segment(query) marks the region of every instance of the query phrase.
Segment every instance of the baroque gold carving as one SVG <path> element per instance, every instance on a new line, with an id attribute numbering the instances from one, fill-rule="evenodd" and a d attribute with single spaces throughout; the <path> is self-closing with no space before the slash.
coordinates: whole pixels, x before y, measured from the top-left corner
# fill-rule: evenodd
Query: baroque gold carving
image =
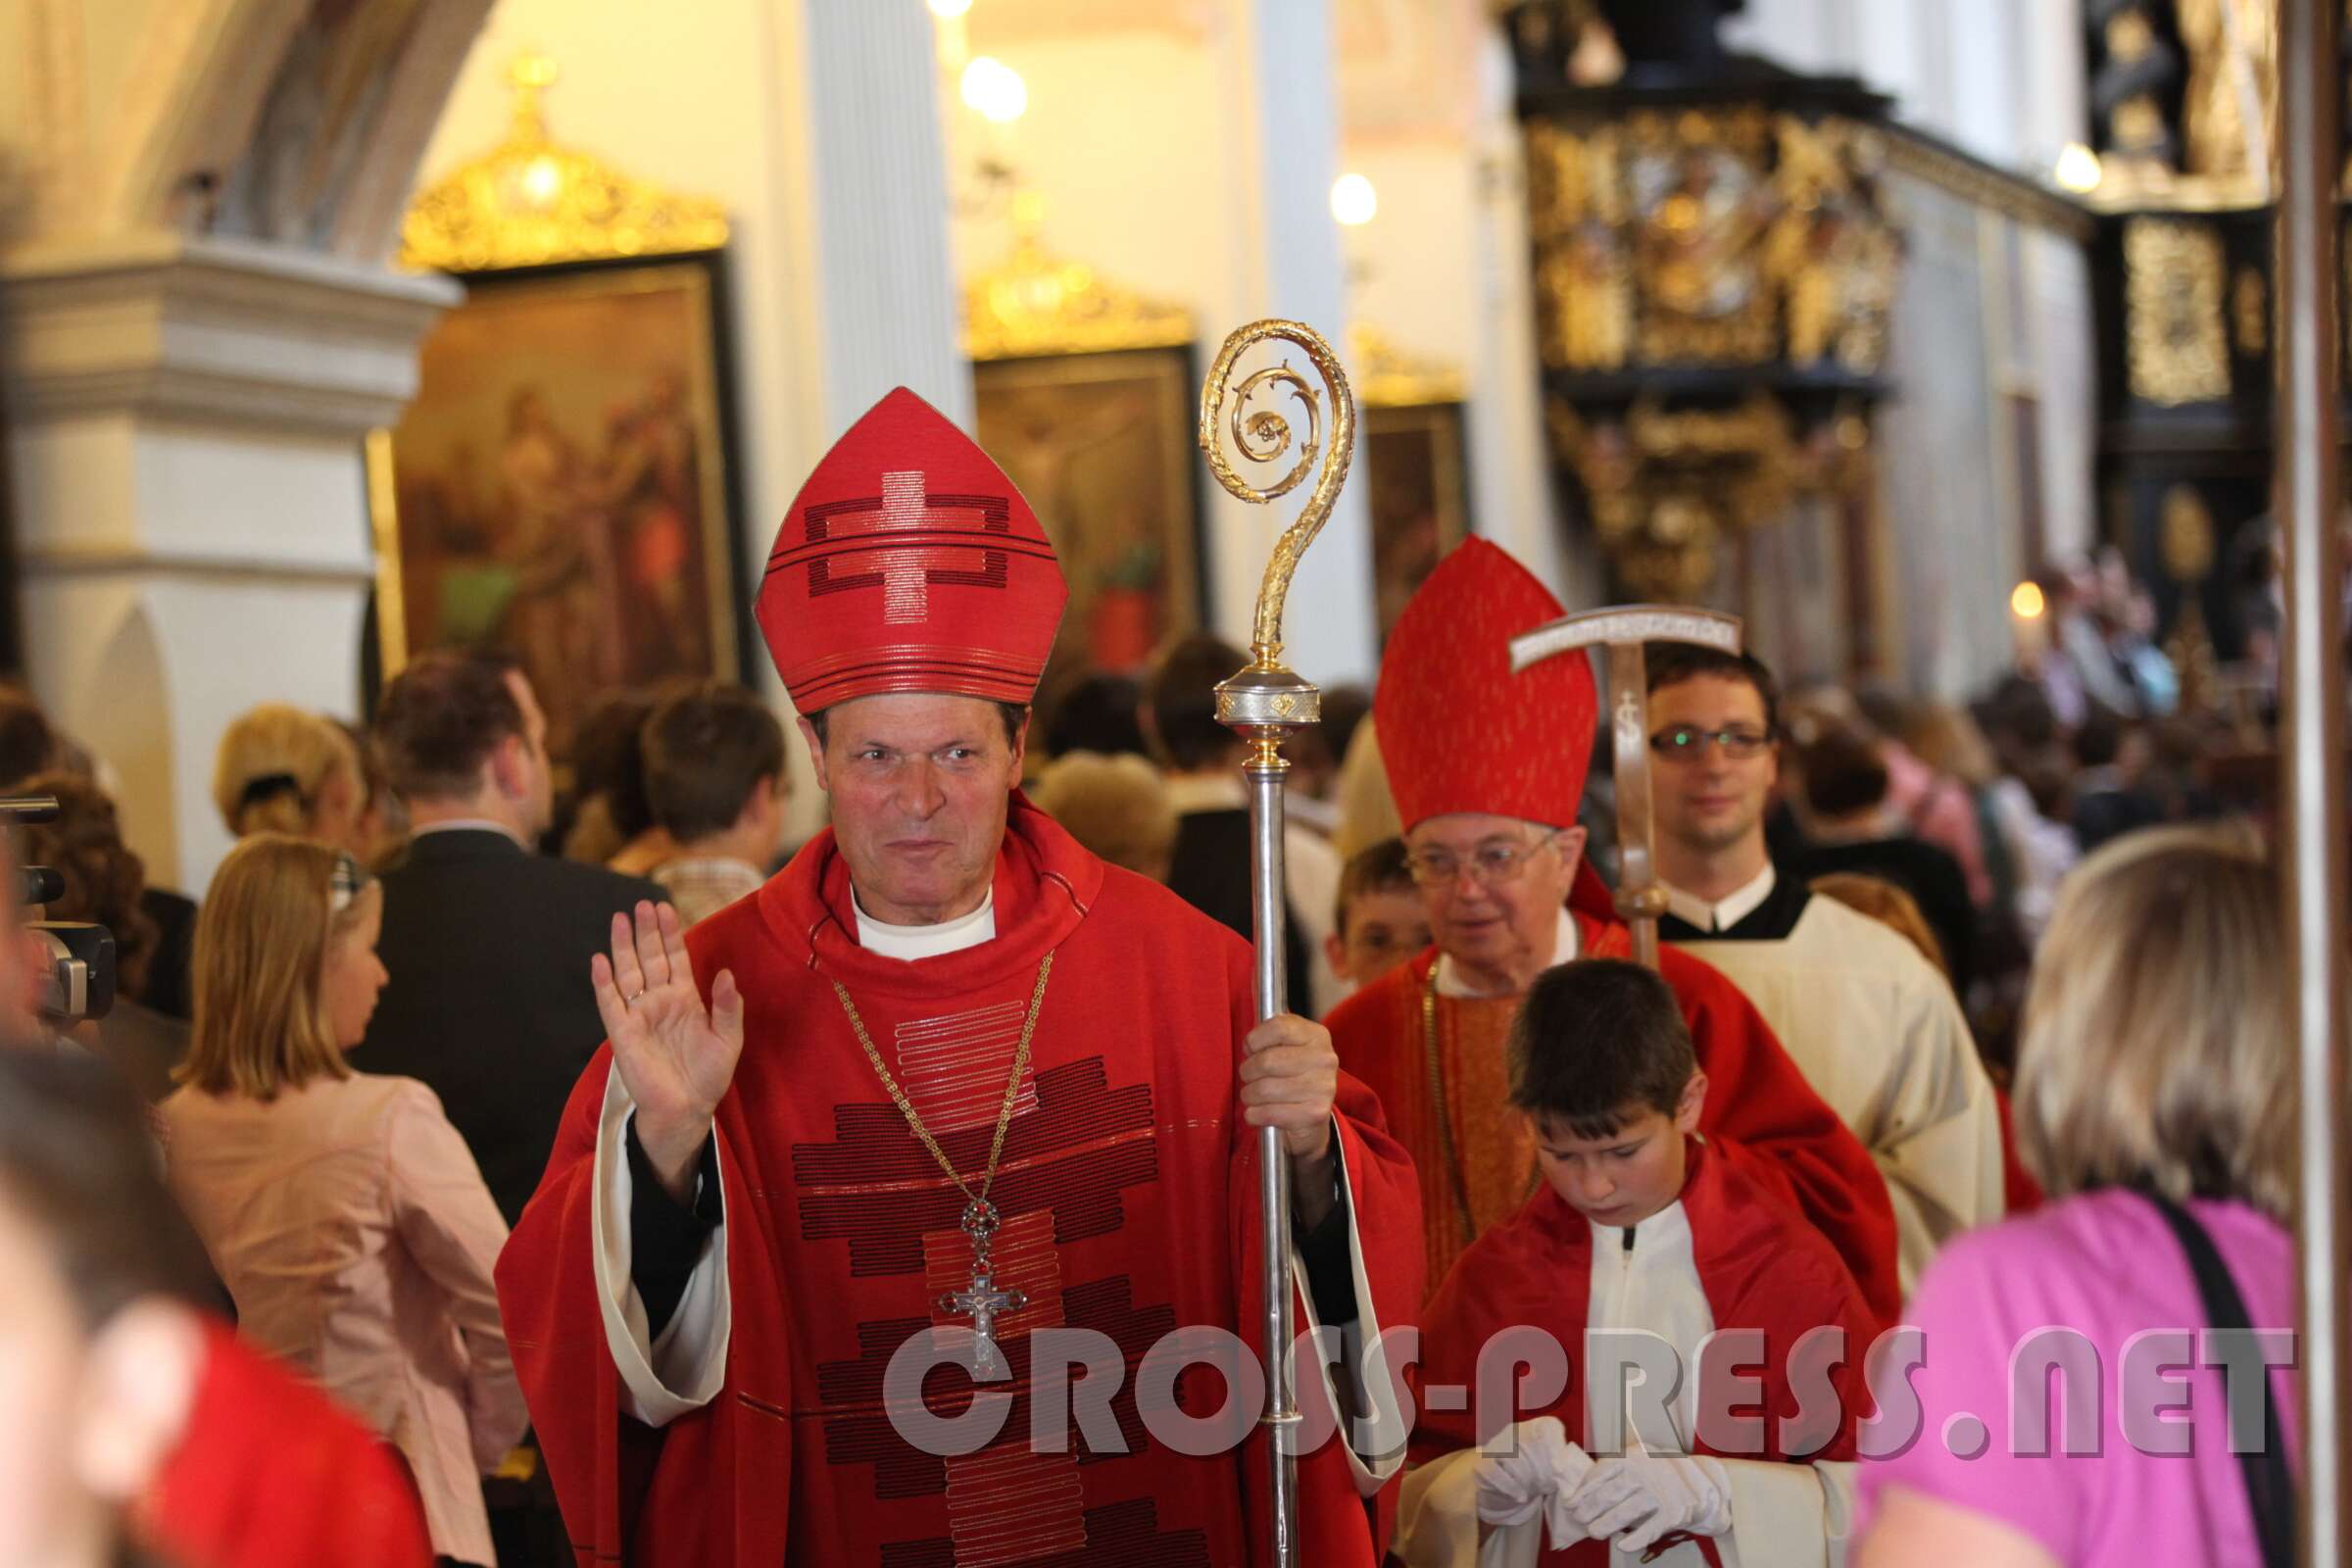
<path id="1" fill-rule="evenodd" d="M 1698 597 L 1714 578 L 1720 542 L 1729 535 L 1778 522 L 1800 495 L 1841 491 L 1860 481 L 1869 437 L 1866 419 L 1849 411 L 1800 441 L 1788 410 L 1760 391 L 1733 408 L 1668 410 L 1651 399 L 1637 402 L 1622 421 L 1588 421 L 1563 398 L 1549 399 L 1545 415 L 1555 449 L 1585 488 L 1595 530 L 1628 592 L 1670 603 Z"/>
<path id="2" fill-rule="evenodd" d="M 1463 402 L 1466 392 L 1463 371 L 1456 366 L 1417 358 L 1403 353 L 1377 328 L 1360 321 L 1350 324 L 1349 345 L 1356 368 L 1354 379 L 1359 403 L 1366 408 L 1408 408 Z"/>
<path id="3" fill-rule="evenodd" d="M 2130 389 L 2133 396 L 2168 408 L 2223 399 L 2230 394 L 2231 384 L 2225 321 L 2225 264 L 2222 237 L 2210 227 L 2176 219 L 2136 218 L 2127 223 L 2124 237 L 2126 275 L 2127 352 Z"/>
<path id="4" fill-rule="evenodd" d="M 1023 231 L 1003 263 L 969 281 L 962 292 L 966 356 L 976 362 L 1049 355 L 1094 353 L 1188 345 L 1195 338 L 1192 315 L 1181 306 L 1154 301 L 1104 281 L 1090 267 L 1049 256 L 1030 232 Z"/>
<path id="5" fill-rule="evenodd" d="M 2159 555 L 2166 575 L 2182 589 L 2180 613 L 2165 649 L 2180 673 L 2181 708 L 2192 712 L 2212 710 L 2218 695 L 2217 656 L 2203 617 L 2201 586 L 2212 571 L 2216 550 L 2215 523 L 2202 494 L 2191 484 L 2175 484 L 2164 493 L 2160 511 Z"/>
<path id="6" fill-rule="evenodd" d="M 1529 202 L 1542 356 L 1554 368 L 1599 373 L 1642 366 L 1757 366 L 1782 361 L 1870 374 L 1882 368 L 1900 254 L 1900 240 L 1874 181 L 1886 157 L 1881 136 L 1841 118 L 1816 123 L 1751 107 L 1631 115 L 1621 126 L 1581 133 L 1540 122 L 1528 130 Z"/>
<path id="7" fill-rule="evenodd" d="M 516 96 L 508 140 L 424 189 L 413 202 L 403 223 L 401 264 L 411 269 L 466 271 L 713 250 L 725 245 L 729 228 L 719 202 L 673 192 L 627 175 L 591 154 L 558 144 L 549 135 L 541 96 L 558 75 L 555 63 L 542 55 L 518 58 L 510 75 Z"/>
<path id="8" fill-rule="evenodd" d="M 2174 484 L 2163 494 L 2160 515 L 2160 558 L 2168 577 L 2177 584 L 2189 586 L 2203 581 L 2212 570 L 2216 547 L 2214 519 L 2202 494 L 2191 484 Z"/>
<path id="9" fill-rule="evenodd" d="M 2273 0 L 2177 0 L 2177 23 L 2189 61 L 2182 113 L 2185 172 L 2194 175 L 2266 177 L 2269 164 L 2268 123 L 2274 112 L 2278 78 Z"/>
<path id="10" fill-rule="evenodd" d="M 2231 316 L 2237 352 L 2242 356 L 2256 359 L 2270 353 L 2267 284 L 2259 268 L 2249 265 L 2239 269 L 2232 286 Z"/>

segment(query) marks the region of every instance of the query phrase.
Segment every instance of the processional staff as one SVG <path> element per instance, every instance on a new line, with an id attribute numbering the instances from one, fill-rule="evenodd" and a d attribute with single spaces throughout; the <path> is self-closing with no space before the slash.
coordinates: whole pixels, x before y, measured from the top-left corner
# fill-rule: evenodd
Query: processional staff
<path id="1" fill-rule="evenodd" d="M 1300 322 L 1268 318 L 1239 328 L 1227 338 L 1203 383 L 1198 439 L 1216 477 L 1229 493 L 1253 504 L 1267 504 L 1295 490 L 1323 460 L 1304 510 L 1277 542 L 1256 601 L 1250 664 L 1216 688 L 1216 717 L 1250 744 L 1242 769 L 1250 792 L 1256 1016 L 1261 1021 L 1288 1010 L 1285 982 L 1284 740 L 1319 718 L 1319 689 L 1282 663 L 1282 615 L 1287 593 L 1303 553 L 1329 517 L 1348 474 L 1355 439 L 1355 408 L 1346 375 L 1325 338 Z M 1289 1165 L 1282 1132 L 1271 1126 L 1260 1130 L 1261 1279 L 1267 1369 L 1272 1552 L 1275 1568 L 1294 1568 L 1298 1561 L 1295 1430 L 1300 1420 L 1288 1349 L 1293 1336 Z M 1270 388 L 1288 393 L 1303 407 L 1306 431 L 1294 466 L 1265 489 L 1248 483 L 1225 456 L 1222 424 L 1239 456 L 1253 464 L 1279 463 L 1295 443 L 1291 419 L 1269 407 L 1250 412 L 1251 400 Z M 1323 384 L 1321 393 L 1286 361 L 1234 380 L 1242 354 L 1274 339 L 1301 349 Z M 1323 447 L 1323 394 L 1330 398 L 1329 446 Z"/>
<path id="2" fill-rule="evenodd" d="M 1621 864 L 1614 906 L 1631 931 L 1636 961 L 1655 970 L 1658 966 L 1657 921 L 1667 908 L 1667 894 L 1655 878 L 1646 697 L 1645 645 L 1657 641 L 1695 643 L 1734 655 L 1741 651 L 1741 623 L 1736 616 L 1673 606 L 1640 605 L 1608 608 L 1567 615 L 1513 638 L 1510 649 L 1514 674 L 1543 660 L 1604 645 L 1608 650 L 1609 708 Z"/>

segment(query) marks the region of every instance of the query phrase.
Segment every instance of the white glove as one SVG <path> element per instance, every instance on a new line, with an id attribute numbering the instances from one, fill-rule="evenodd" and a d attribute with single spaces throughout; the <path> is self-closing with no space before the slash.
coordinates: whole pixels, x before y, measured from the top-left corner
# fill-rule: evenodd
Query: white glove
<path id="1" fill-rule="evenodd" d="M 1619 1550 L 1640 1553 L 1678 1530 L 1710 1537 L 1723 1535 L 1732 1525 L 1729 1479 L 1719 1463 L 1711 1458 L 1636 1454 L 1595 1462 L 1568 1500 L 1568 1512 L 1592 1540 L 1614 1539 Z"/>
<path id="2" fill-rule="evenodd" d="M 1568 1515 L 1568 1500 L 1594 1463 L 1580 1446 L 1566 1439 L 1564 1425 L 1553 1416 L 1519 1423 L 1508 1431 L 1514 1443 L 1499 1435 L 1483 1447 L 1475 1469 L 1478 1516 L 1483 1523 L 1504 1527 L 1520 1525 L 1542 1514 L 1553 1547 L 1561 1547 L 1583 1539 L 1582 1526 Z M 1503 1453 L 1485 1450 L 1508 1446 L 1516 1451 Z"/>

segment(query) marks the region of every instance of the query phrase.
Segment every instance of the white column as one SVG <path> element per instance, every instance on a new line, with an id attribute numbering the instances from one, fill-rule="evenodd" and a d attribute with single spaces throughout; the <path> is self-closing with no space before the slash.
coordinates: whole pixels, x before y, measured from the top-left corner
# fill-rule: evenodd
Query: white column
<path id="1" fill-rule="evenodd" d="M 967 429 L 973 417 L 971 376 L 961 349 L 956 287 L 950 246 L 944 144 L 937 118 L 934 28 L 922 0 L 805 0 L 802 10 L 801 77 L 807 104 L 809 216 L 821 307 L 823 407 L 829 431 L 837 433 L 897 385 L 906 385 Z"/>
<path id="2" fill-rule="evenodd" d="M 368 429 L 391 423 L 414 390 L 417 342 L 461 291 L 445 279 L 416 278 L 263 244 L 148 233 L 24 248 L 0 257 L 0 364 L 5 369 L 29 677 L 43 704 L 112 768 L 127 835 L 156 882 L 201 892 L 229 840 L 209 796 L 215 745 L 231 716 L 268 699 L 356 717 L 361 626 L 373 566 L 361 442 Z"/>
<path id="3" fill-rule="evenodd" d="M 1544 420 L 1527 224 L 1523 138 L 1513 108 L 1515 70 L 1499 29 L 1492 29 L 1481 52 L 1479 154 L 1485 170 L 1476 209 L 1476 271 L 1470 282 L 1483 302 L 1468 363 L 1465 441 L 1475 527 L 1517 558 L 1571 608 L 1600 604 L 1606 597 L 1605 568 L 1592 549 L 1573 549 L 1562 522 Z"/>
<path id="4" fill-rule="evenodd" d="M 962 353 L 958 300 L 950 246 L 945 148 L 938 118 L 933 26 L 922 0 L 803 0 L 756 7 L 753 44 L 763 58 L 763 178 L 736 230 L 745 272 L 739 284 L 753 389 L 763 406 L 758 450 L 749 454 L 752 514 L 747 529 L 746 580 L 756 594 L 775 529 L 806 475 L 838 436 L 888 391 L 905 384 L 967 430 L 974 420 L 970 368 Z M 824 802 L 805 750 L 795 736 L 788 747 L 787 837 L 803 839 L 824 825 Z M 788 714 L 790 702 L 763 657 L 757 663 L 763 692 Z"/>
<path id="5" fill-rule="evenodd" d="M 1228 91 L 1217 119 L 1224 133 L 1221 164 L 1232 179 L 1238 217 L 1231 221 L 1225 318 L 1203 320 L 1202 352 L 1211 357 L 1227 331 L 1249 320 L 1276 315 L 1310 324 L 1345 355 L 1348 324 L 1345 263 L 1328 194 L 1340 171 L 1336 46 L 1329 0 L 1228 0 L 1212 39 Z M 1295 578 L 1285 616 L 1286 661 L 1322 685 L 1373 679 L 1377 664 L 1368 505 L 1360 445 L 1357 471 Z M 1259 581 L 1278 531 L 1295 517 L 1302 490 L 1268 508 L 1241 504 L 1208 480 L 1208 559 L 1215 629 L 1246 646 Z"/>

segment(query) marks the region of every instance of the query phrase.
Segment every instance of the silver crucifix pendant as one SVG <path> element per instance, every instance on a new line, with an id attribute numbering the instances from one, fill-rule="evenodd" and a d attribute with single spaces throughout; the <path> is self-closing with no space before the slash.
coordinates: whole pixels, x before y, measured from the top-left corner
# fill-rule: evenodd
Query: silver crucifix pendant
<path id="1" fill-rule="evenodd" d="M 974 1347 L 973 1376 L 988 1381 L 1000 1376 L 1000 1363 L 994 1334 L 997 1319 L 1004 1314 L 1018 1311 L 1027 1303 L 1024 1292 L 995 1289 L 990 1254 L 993 1235 L 1000 1224 L 997 1209 L 983 1199 L 968 1203 L 959 1223 L 972 1244 L 974 1254 L 972 1281 L 967 1291 L 942 1296 L 937 1304 L 941 1312 L 971 1318 Z"/>

